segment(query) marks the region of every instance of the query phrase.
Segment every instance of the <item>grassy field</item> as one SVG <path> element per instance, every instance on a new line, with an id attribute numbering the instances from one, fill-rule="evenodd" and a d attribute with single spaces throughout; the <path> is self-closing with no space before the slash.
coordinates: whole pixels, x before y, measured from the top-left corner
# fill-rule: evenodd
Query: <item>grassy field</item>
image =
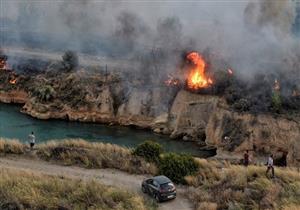
<path id="1" fill-rule="evenodd" d="M 17 170 L 0 169 L 0 209 L 47 209 L 52 210 L 56 209 L 65 210 L 77 209 L 104 210 L 112 209 L 123 210 L 138 210 L 155 209 L 156 207 L 144 201 L 142 197 L 130 192 L 111 187 L 105 186 L 94 181 L 86 182 L 52 176 L 42 175 L 35 173 L 25 171 Z"/>
<path id="2" fill-rule="evenodd" d="M 296 169 L 286 168 L 275 168 L 275 177 L 273 180 L 265 175 L 266 169 L 264 166 L 253 166 L 245 167 L 236 165 L 222 164 L 220 162 L 208 161 L 204 159 L 197 159 L 200 168 L 197 174 L 193 176 L 186 177 L 186 180 L 190 186 L 187 194 L 197 210 L 204 210 L 227 209 L 233 210 L 246 209 L 278 209 L 289 210 L 300 209 L 300 174 Z"/>
<path id="3" fill-rule="evenodd" d="M 51 141 L 47 143 L 37 145 L 32 153 L 27 145 L 21 143 L 17 140 L 0 139 L 0 154 L 5 155 L 11 154 L 29 156 L 41 159 L 47 161 L 57 162 L 58 164 L 69 165 L 76 165 L 88 168 L 112 168 L 117 169 L 131 173 L 140 174 L 155 174 L 157 170 L 156 166 L 152 163 L 148 163 L 142 158 L 131 154 L 131 150 L 127 148 L 112 144 L 97 143 L 93 143 L 82 140 L 78 140 Z"/>
<path id="4" fill-rule="evenodd" d="M 232 165 L 226 162 L 194 158 L 199 166 L 199 170 L 194 175 L 185 177 L 188 187 L 187 198 L 193 203 L 196 210 L 219 210 L 227 209 L 232 210 L 247 209 L 293 210 L 300 209 L 300 174 L 295 168 L 281 168 L 275 167 L 275 177 L 273 180 L 265 174 L 266 166 L 253 166 L 245 167 L 238 165 Z M 125 148 L 115 145 L 99 143 L 91 143 L 81 140 L 68 140 L 57 142 L 53 141 L 45 144 L 38 145 L 34 153 L 30 152 L 28 147 L 16 141 L 0 139 L 0 154 L 4 155 L 13 154 L 17 154 L 32 156 L 39 159 L 55 162 L 66 165 L 77 165 L 90 168 L 114 168 L 133 173 L 139 173 L 156 174 L 157 168 L 154 163 L 148 163 L 143 158 L 134 156 L 130 149 Z"/>

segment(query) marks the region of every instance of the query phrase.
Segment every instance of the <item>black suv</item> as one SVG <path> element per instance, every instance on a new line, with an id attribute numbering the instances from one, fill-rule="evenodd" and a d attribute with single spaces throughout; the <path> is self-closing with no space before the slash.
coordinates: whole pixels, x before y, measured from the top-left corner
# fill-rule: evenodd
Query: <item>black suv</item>
<path id="1" fill-rule="evenodd" d="M 142 191 L 145 193 L 147 193 L 153 197 L 159 202 L 161 201 L 168 200 L 176 198 L 176 190 L 175 186 L 170 179 L 165 176 L 161 176 L 156 176 L 152 178 L 147 179 L 142 182 Z"/>

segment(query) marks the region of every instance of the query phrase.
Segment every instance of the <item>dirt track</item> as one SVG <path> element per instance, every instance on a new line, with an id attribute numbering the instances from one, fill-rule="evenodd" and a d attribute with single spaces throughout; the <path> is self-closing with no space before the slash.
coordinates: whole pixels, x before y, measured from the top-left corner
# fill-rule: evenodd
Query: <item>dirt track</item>
<path id="1" fill-rule="evenodd" d="M 49 175 L 61 176 L 84 180 L 96 180 L 106 185 L 116 186 L 127 190 L 134 191 L 141 194 L 140 185 L 142 181 L 146 176 L 129 174 L 118 170 L 112 169 L 86 169 L 78 167 L 70 166 L 61 166 L 38 160 L 24 159 L 25 158 L 0 157 L 0 167 L 5 168 L 23 170 L 31 171 Z M 181 187 L 177 187 L 178 191 L 178 197 L 174 200 L 166 202 L 159 204 L 159 210 L 189 210 L 193 208 L 189 204 L 188 200 L 183 197 L 185 190 Z"/>

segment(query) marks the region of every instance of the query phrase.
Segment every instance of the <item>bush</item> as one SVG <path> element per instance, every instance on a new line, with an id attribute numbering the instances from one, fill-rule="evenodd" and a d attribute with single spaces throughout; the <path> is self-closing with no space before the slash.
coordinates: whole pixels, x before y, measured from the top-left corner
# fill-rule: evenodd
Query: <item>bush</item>
<path id="1" fill-rule="evenodd" d="M 199 166 L 192 156 L 191 155 L 183 154 L 167 153 L 161 158 L 159 166 L 159 170 L 160 174 L 162 174 L 168 177 L 176 183 L 180 183 L 185 184 L 186 182 L 184 178 L 185 176 L 194 174 L 194 173 L 198 171 Z"/>
<path id="2" fill-rule="evenodd" d="M 37 97 L 39 101 L 47 102 L 51 100 L 55 97 L 56 93 L 56 92 L 53 87 L 49 85 L 44 85 L 46 86 L 41 86 L 35 89 L 34 88 L 33 95 Z"/>
<path id="3" fill-rule="evenodd" d="M 153 162 L 158 163 L 159 161 L 160 155 L 163 151 L 163 149 L 161 145 L 155 142 L 151 141 L 145 141 L 137 146 L 133 151 L 133 155 L 141 156 L 141 157 L 145 158 L 145 160 L 149 162 Z"/>

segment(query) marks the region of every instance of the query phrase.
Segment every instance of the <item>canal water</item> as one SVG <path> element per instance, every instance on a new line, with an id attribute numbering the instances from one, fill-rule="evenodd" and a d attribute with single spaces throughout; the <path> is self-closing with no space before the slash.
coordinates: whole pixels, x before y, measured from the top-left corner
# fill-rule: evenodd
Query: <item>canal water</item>
<path id="1" fill-rule="evenodd" d="M 22 142 L 27 142 L 27 137 L 30 132 L 34 131 L 38 143 L 46 142 L 50 140 L 75 139 L 79 138 L 93 142 L 102 142 L 115 144 L 128 147 L 133 147 L 147 140 L 152 140 L 161 144 L 166 151 L 186 153 L 201 157 L 206 157 L 208 156 L 207 152 L 200 151 L 195 143 L 172 140 L 166 136 L 158 135 L 146 130 L 142 130 L 121 126 L 110 126 L 106 125 L 89 123 L 71 122 L 59 120 L 39 120 L 26 115 L 19 112 L 21 106 L 0 103 L 0 137 L 18 139 Z"/>

